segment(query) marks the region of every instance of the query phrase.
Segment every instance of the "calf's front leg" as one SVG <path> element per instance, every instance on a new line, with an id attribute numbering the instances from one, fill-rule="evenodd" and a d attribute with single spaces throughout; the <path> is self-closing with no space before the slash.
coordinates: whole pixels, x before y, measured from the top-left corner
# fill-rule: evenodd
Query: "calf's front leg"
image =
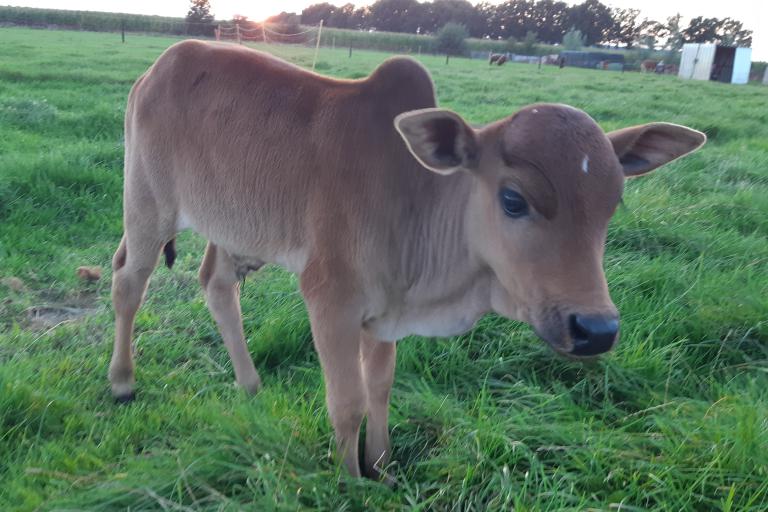
<path id="1" fill-rule="evenodd" d="M 352 477 L 360 477 L 361 473 L 358 458 L 358 441 L 360 426 L 366 410 L 366 394 L 361 366 L 360 351 L 360 341 L 361 317 L 349 294 L 320 289 L 307 283 L 314 281 L 302 277 L 302 289 L 310 319 L 314 342 L 324 374 L 328 412 L 335 433 L 338 456 L 342 459 Z"/>
<path id="2" fill-rule="evenodd" d="M 388 428 L 388 411 L 391 388 L 393 383 L 395 366 L 396 342 L 381 341 L 363 332 L 361 336 L 361 348 L 363 375 L 367 393 L 367 417 L 363 473 L 371 479 L 378 479 L 384 476 L 383 469 L 387 464 L 391 455 Z"/>

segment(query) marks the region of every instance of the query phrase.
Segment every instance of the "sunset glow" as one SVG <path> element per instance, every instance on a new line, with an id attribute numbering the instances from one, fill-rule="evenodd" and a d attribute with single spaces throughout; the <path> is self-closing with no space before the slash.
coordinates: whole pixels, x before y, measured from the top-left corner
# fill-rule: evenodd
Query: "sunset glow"
<path id="1" fill-rule="evenodd" d="M 229 0 L 211 1 L 213 8 L 218 16 L 219 12 L 225 17 L 229 17 L 233 14 L 240 14 L 245 16 L 254 21 L 262 21 L 267 18 L 283 11 L 288 12 L 299 12 L 309 4 L 305 1 L 299 0 L 259 0 L 255 1 Z"/>
<path id="2" fill-rule="evenodd" d="M 232 15 L 237 14 L 245 16 L 249 19 L 255 21 L 261 21 L 279 12 L 280 12 L 278 2 L 269 1 L 254 2 L 231 2 L 233 5 Z M 230 15 L 225 15 L 225 17 L 230 17 Z M 238 3 L 241 5 L 238 7 Z"/>

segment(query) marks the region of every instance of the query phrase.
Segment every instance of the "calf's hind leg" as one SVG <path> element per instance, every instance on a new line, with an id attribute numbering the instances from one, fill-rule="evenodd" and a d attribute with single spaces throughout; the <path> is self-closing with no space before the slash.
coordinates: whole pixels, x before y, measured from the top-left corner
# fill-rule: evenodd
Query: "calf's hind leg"
<path id="1" fill-rule="evenodd" d="M 130 237 L 126 231 L 113 258 L 112 300 L 115 313 L 115 335 L 113 352 L 109 370 L 109 378 L 113 395 L 120 403 L 132 400 L 134 396 L 134 369 L 131 345 L 131 340 L 136 313 L 143 300 L 149 278 L 158 260 L 163 243 L 160 239 L 136 236 Z"/>
<path id="2" fill-rule="evenodd" d="M 234 263 L 228 253 L 221 248 L 209 242 L 206 251 L 199 273 L 200 281 L 204 290 L 208 307 L 218 326 L 225 345 L 230 356 L 234 370 L 237 384 L 250 393 L 255 393 L 261 386 L 260 378 L 255 368 L 246 344 L 242 322 L 240 303 L 240 284 Z"/>

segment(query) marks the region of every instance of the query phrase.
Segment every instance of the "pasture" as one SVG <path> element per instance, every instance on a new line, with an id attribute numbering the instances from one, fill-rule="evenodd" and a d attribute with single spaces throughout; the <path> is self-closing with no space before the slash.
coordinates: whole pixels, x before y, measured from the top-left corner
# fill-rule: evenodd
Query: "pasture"
<path id="1" fill-rule="evenodd" d="M 477 124 L 496 120 L 533 101 L 564 102 L 586 110 L 607 130 L 656 120 L 680 123 L 709 133 L 706 148 L 647 177 L 629 182 L 609 232 L 605 264 L 613 299 L 623 315 L 621 341 L 616 351 L 589 365 L 557 357 L 524 325 L 489 316 L 467 335 L 450 339 L 408 338 L 399 344 L 390 420 L 396 488 L 348 478 L 329 456 L 334 446 L 324 404 L 321 375 L 295 276 L 270 267 L 246 279 L 242 299 L 246 336 L 265 389 L 251 398 L 234 387 L 231 367 L 196 280 L 205 241 L 188 233 L 179 238 L 174 269 L 157 268 L 136 322 L 137 401 L 127 406 L 114 405 L 106 377 L 113 331 L 110 301 L 110 258 L 121 236 L 122 116 L 130 85 L 174 39 L 131 35 L 123 45 L 117 35 L 1 28 L 0 41 L 0 510 L 740 510 L 768 509 L 768 88 L 682 81 L 674 77 L 511 64 L 491 68 L 483 61 L 421 57 L 435 79 L 440 103 Z M 362 78 L 387 56 L 382 53 L 321 49 L 317 71 L 339 77 Z M 311 50 L 278 46 L 264 48 L 306 67 L 311 63 Z M 105 275 L 93 284 L 80 281 L 74 270 L 81 265 L 101 265 Z"/>

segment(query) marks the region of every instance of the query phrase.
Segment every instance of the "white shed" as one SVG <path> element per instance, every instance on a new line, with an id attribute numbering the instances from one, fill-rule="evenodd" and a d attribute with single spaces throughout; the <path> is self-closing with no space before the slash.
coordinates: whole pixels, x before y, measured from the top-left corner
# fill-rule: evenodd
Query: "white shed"
<path id="1" fill-rule="evenodd" d="M 711 80 L 735 84 L 744 84 L 748 82 L 751 63 L 751 49 L 747 48 L 724 46 L 713 44 L 690 43 L 684 45 L 679 70 L 679 77 L 687 79 Z"/>

